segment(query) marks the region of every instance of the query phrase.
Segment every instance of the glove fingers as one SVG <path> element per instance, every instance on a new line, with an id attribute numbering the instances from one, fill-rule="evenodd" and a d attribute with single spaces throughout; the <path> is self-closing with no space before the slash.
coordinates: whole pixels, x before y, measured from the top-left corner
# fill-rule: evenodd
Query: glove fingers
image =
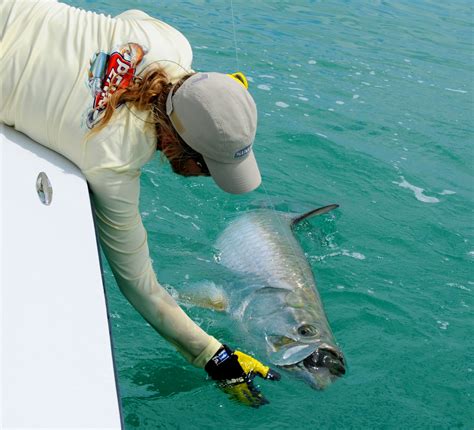
<path id="1" fill-rule="evenodd" d="M 275 381 L 277 381 L 281 380 L 281 374 L 273 369 L 268 369 L 268 371 L 264 373 L 258 372 L 253 373 L 249 374 L 252 375 L 252 379 L 257 375 L 264 379 Z"/>
<path id="2" fill-rule="evenodd" d="M 235 354 L 238 358 L 239 363 L 244 371 L 247 375 L 256 374 L 265 379 L 273 380 L 277 381 L 281 379 L 281 375 L 276 371 L 263 364 L 259 361 L 252 357 L 239 351 L 235 351 Z"/>
<path id="3" fill-rule="evenodd" d="M 234 385 L 229 385 L 225 386 L 221 385 L 221 388 L 234 399 L 240 403 L 249 406 L 256 408 L 269 403 L 267 399 L 263 396 L 259 389 L 252 382 L 247 382 Z"/>
<path id="4" fill-rule="evenodd" d="M 270 369 L 267 374 L 265 378 L 270 380 L 277 381 L 281 380 L 281 374 L 273 369 Z"/>

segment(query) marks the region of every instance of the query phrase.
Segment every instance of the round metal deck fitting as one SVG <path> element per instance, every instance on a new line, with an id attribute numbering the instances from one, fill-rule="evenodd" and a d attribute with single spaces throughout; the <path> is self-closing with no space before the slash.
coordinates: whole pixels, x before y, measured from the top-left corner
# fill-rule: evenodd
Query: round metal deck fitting
<path id="1" fill-rule="evenodd" d="M 50 205 L 52 200 L 53 194 L 53 190 L 50 182 L 48 176 L 43 172 L 39 172 L 36 182 L 36 190 L 38 194 L 40 201 L 45 205 Z"/>

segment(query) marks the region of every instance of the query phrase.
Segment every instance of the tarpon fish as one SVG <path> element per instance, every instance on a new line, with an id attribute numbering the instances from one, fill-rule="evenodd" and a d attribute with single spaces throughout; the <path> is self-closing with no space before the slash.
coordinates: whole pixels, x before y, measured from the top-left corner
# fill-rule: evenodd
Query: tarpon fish
<path id="1" fill-rule="evenodd" d="M 215 304 L 220 303 L 222 308 L 226 308 L 235 318 L 241 321 L 251 337 L 257 336 L 260 344 L 265 343 L 269 362 L 295 373 L 314 388 L 320 389 L 324 388 L 337 378 L 345 374 L 345 360 L 335 341 L 327 320 L 311 269 L 302 249 L 295 237 L 292 230 L 297 223 L 311 216 L 323 214 L 339 206 L 331 205 L 308 212 L 303 215 L 293 217 L 284 213 L 263 209 L 245 213 L 230 224 L 219 237 L 216 243 L 219 263 L 239 275 L 243 282 L 228 285 L 220 299 L 213 300 Z"/>

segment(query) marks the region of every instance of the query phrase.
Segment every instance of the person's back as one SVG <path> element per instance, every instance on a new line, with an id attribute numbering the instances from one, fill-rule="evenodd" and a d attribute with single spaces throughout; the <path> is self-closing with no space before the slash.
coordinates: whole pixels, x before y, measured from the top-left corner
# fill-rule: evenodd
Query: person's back
<path id="1" fill-rule="evenodd" d="M 92 168 L 91 163 L 99 160 L 109 167 L 128 165 L 137 152 L 127 146 L 133 142 L 121 142 L 121 150 L 96 147 L 101 143 L 86 144 L 85 137 L 100 117 L 101 108 L 114 89 L 124 87 L 147 66 L 160 60 L 160 65 L 173 81 L 178 79 L 191 67 L 192 53 L 189 44 L 182 34 L 173 28 L 139 11 L 128 11 L 114 18 L 75 8 L 53 1 L 6 1 L 0 5 L 0 26 L 2 66 L 0 70 L 1 91 L 0 120 L 26 134 L 38 142 L 64 155 L 84 170 Z M 127 111 L 119 113 L 133 118 L 114 121 L 116 125 L 137 127 L 141 133 L 146 123 L 134 120 L 132 115 Z M 107 140 L 103 136 L 95 141 L 103 142 Z M 110 160 L 103 159 L 109 154 Z"/>

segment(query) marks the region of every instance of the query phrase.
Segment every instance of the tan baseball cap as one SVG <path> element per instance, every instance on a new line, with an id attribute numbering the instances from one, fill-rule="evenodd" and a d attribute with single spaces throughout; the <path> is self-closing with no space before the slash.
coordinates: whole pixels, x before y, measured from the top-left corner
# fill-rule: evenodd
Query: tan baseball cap
<path id="1" fill-rule="evenodd" d="M 236 79 L 228 75 L 219 73 L 196 73 L 187 79 L 175 92 L 171 90 L 167 98 L 166 107 L 167 113 L 175 129 L 184 141 L 193 149 L 202 155 L 214 180 L 220 188 L 229 193 L 240 194 L 252 191 L 260 185 L 261 177 L 252 148 L 255 136 L 257 123 L 257 112 L 255 102 L 243 84 Z"/>

